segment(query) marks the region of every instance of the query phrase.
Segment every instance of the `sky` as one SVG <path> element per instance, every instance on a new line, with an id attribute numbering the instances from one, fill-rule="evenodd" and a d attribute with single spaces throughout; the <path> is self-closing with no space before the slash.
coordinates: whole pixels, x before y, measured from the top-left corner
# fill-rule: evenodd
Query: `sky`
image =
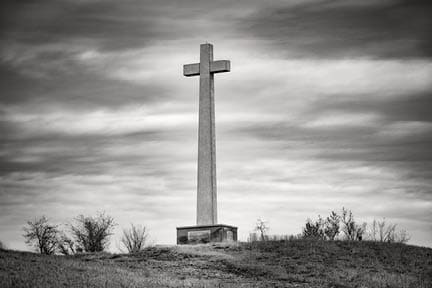
<path id="1" fill-rule="evenodd" d="M 26 250 L 22 229 L 27 221 L 43 215 L 65 228 L 78 215 L 92 215 L 105 210 L 117 223 L 110 250 L 118 250 L 121 230 L 132 223 L 147 226 L 152 244 L 176 244 L 176 227 L 195 225 L 196 201 L 198 103 L 198 77 L 187 78 L 182 75 L 183 64 L 199 62 L 199 44 L 213 43 L 215 60 L 231 60 L 231 72 L 215 75 L 215 84 L 218 208 L 219 222 L 239 227 L 239 239 L 245 242 L 258 217 L 268 222 L 269 234 L 299 234 L 307 218 L 325 217 L 333 210 L 350 209 L 359 223 L 383 219 L 409 232 L 411 244 L 432 247 L 432 20 L 432 2 L 425 0 L 268 0 L 209 1 L 139 0 L 23 0 L 0 2 L 0 239 L 8 248 Z"/>

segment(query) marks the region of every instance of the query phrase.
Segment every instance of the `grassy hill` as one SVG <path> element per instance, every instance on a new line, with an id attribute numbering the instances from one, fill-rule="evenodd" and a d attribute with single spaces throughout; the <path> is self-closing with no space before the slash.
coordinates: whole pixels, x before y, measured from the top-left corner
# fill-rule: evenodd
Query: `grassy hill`
<path id="1" fill-rule="evenodd" d="M 237 287 L 357 287 L 389 287 L 432 288 L 432 249 L 407 245 L 369 242 L 315 241 L 296 240 L 294 241 L 275 241 L 250 243 L 186 246 L 151 247 L 142 252 L 133 255 L 101 253 L 97 254 L 84 254 L 73 256 L 48 256 L 25 252 L 0 250 L 0 287 Z"/>

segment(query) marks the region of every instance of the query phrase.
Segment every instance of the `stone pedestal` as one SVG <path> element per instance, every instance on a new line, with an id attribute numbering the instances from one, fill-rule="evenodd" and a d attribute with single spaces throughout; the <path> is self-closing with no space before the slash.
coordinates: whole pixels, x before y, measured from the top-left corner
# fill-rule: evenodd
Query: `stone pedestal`
<path id="1" fill-rule="evenodd" d="M 221 224 L 217 224 L 213 225 L 205 225 L 191 226 L 177 227 L 177 244 L 198 244 L 202 243 L 223 242 L 232 242 L 237 241 L 237 227 Z"/>

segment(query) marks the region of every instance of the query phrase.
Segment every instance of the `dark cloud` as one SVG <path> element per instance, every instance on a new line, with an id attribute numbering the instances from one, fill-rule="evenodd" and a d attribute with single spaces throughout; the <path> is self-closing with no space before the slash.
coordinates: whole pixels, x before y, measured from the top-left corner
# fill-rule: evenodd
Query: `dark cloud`
<path id="1" fill-rule="evenodd" d="M 62 66 L 53 65 L 52 71 L 44 71 L 42 67 L 38 67 L 38 63 L 33 63 L 29 66 L 25 66 L 17 69 L 10 65 L 4 64 L 0 64 L 0 77 L 4 80 L 0 82 L 0 90 L 3 91 L 0 100 L 0 104 L 9 105 L 35 105 L 45 109 L 57 106 L 75 110 L 76 109 L 85 110 L 97 108 L 106 108 L 117 109 L 123 106 L 147 104 L 166 100 L 170 95 L 167 87 L 163 87 L 157 84 L 147 83 L 143 85 L 130 83 L 123 81 L 108 78 L 73 64 L 69 66 L 67 71 L 61 71 Z M 27 75 L 31 71 L 36 71 L 35 73 L 43 73 L 43 77 L 35 77 L 32 75 Z M 36 62 L 43 61 L 39 58 Z M 23 70 L 26 74 L 21 73 Z"/>
<path id="2" fill-rule="evenodd" d="M 366 56 L 370 57 L 387 58 L 432 57 L 432 51 L 432 2 L 426 0 L 368 1 L 328 1 L 308 2 L 294 6 L 279 6 L 260 9 L 253 15 L 246 18 L 243 24 L 246 31 L 257 38 L 269 40 L 287 53 L 295 56 L 334 57 Z"/>
<path id="3" fill-rule="evenodd" d="M 242 9 L 240 5 L 231 3 L 227 1 L 213 1 L 215 2 L 189 0 L 180 2 L 171 0 L 158 2 L 148 0 L 142 1 L 138 0 L 116 1 L 112 0 L 104 1 L 55 1 L 46 0 L 42 1 L 7 1 L 1 4 L 2 20 L 0 37 L 5 41 L 15 41 L 32 45 L 44 43 L 63 42 L 74 45 L 78 43 L 95 46 L 103 50 L 121 50 L 147 46 L 157 40 L 171 40 L 194 36 L 206 30 L 210 35 L 215 31 L 207 24 L 222 16 L 226 22 L 234 20 L 232 14 L 225 12 L 234 9 Z M 217 21 L 214 25 L 218 25 Z"/>
<path id="4" fill-rule="evenodd" d="M 5 1 L 1 3 L 2 18 L 0 33 L 0 76 L 3 80 L 0 84 L 2 95 L 0 102 L 4 104 L 18 104 L 28 102 L 33 104 L 51 106 L 57 104 L 71 108 L 117 107 L 132 104 L 145 104 L 163 99 L 168 95 L 169 85 L 151 82 L 135 84 L 108 76 L 110 68 L 123 69 L 122 65 L 127 62 L 131 63 L 143 55 L 133 55 L 126 59 L 121 58 L 121 54 L 132 49 L 143 49 L 149 47 L 157 41 L 169 41 L 193 36 L 211 28 L 207 24 L 211 19 L 210 15 L 219 11 L 213 4 L 205 3 L 193 6 L 191 1 L 180 4 L 176 1 L 166 1 L 159 3 L 132 0 L 124 1 Z M 83 53 L 94 52 L 113 53 L 96 65 L 87 59 L 80 59 Z"/>
<path id="5" fill-rule="evenodd" d="M 153 31 L 154 27 L 147 9 L 139 9 L 139 7 L 145 7 L 132 2 L 126 5 L 117 1 L 11 1 L 2 4 L 3 18 L 2 40 L 12 40 L 30 45 L 75 40 L 108 48 L 118 49 L 138 46 L 142 46 L 160 35 Z"/>

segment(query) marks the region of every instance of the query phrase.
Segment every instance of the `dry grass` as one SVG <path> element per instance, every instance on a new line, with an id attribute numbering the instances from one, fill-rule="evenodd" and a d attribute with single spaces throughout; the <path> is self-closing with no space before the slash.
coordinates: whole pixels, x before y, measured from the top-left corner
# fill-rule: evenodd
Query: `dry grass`
<path id="1" fill-rule="evenodd" d="M 334 287 L 341 288 L 346 287 L 425 288 L 432 287 L 432 249 L 398 244 L 363 242 L 332 242 L 295 240 L 293 241 L 277 241 L 220 245 L 175 246 L 153 247 L 132 255 L 103 253 L 72 256 L 47 256 L 24 252 L 0 250 L 0 287 L 237 287 Z"/>

